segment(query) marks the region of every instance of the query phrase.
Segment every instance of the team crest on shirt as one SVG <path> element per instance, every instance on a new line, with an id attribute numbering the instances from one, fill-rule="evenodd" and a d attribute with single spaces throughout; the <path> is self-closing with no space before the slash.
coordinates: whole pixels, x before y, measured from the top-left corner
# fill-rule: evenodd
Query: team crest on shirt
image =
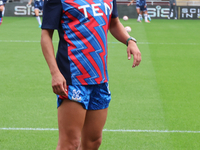
<path id="1" fill-rule="evenodd" d="M 80 97 L 81 91 L 79 89 L 78 92 L 75 88 L 72 92 L 72 100 L 77 101 L 81 101 L 81 95 Z"/>

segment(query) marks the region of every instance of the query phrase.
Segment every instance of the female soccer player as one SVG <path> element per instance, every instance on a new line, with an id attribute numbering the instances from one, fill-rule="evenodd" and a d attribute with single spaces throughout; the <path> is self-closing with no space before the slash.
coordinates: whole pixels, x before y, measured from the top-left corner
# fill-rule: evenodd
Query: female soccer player
<path id="1" fill-rule="evenodd" d="M 62 5 L 59 0 L 45 0 L 44 5 L 42 29 L 41 42 L 42 51 L 49 67 L 52 78 L 52 85 L 53 91 L 57 96 L 58 118 L 59 138 L 57 148 L 56 150 L 97 150 L 101 144 L 103 127 L 106 121 L 107 114 L 109 103 L 111 99 L 111 94 L 108 87 L 107 56 L 107 33 L 109 29 L 114 38 L 127 45 L 127 49 L 128 59 L 131 59 L 131 55 L 133 55 L 134 59 L 132 67 L 135 67 L 139 65 L 141 60 L 141 54 L 137 46 L 135 39 L 129 36 L 124 27 L 120 22 L 118 16 L 116 4 L 116 0 L 106 0 L 102 1 L 96 0 L 62 0 Z M 60 39 L 57 54 L 55 59 L 53 44 L 52 43 L 52 37 L 55 29 L 57 29 L 59 34 Z"/>

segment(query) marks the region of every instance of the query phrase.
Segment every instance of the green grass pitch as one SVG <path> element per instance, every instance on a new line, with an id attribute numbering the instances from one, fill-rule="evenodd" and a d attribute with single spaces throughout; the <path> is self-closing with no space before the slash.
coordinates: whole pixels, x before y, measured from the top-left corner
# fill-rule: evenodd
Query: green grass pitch
<path id="1" fill-rule="evenodd" d="M 103 133 L 103 140 L 100 150 L 193 150 L 200 149 L 200 83 L 199 79 L 200 75 L 200 53 L 199 30 L 200 24 L 199 20 L 167 20 L 154 19 L 149 23 L 139 23 L 134 19 L 130 19 L 122 22 L 124 26 L 129 26 L 133 29 L 129 34 L 138 40 L 138 46 L 142 54 L 142 60 L 139 67 L 131 68 L 133 60 L 127 60 L 126 46 L 118 42 L 108 33 L 108 46 L 109 50 L 108 57 L 109 83 L 112 96 L 107 121 Z M 37 20 L 33 17 L 4 17 L 3 23 L 0 27 L 0 150 L 55 150 L 58 138 L 57 123 L 56 97 L 53 93 L 51 87 L 51 78 L 50 73 L 41 51 L 40 42 L 41 31 L 38 27 Z M 56 50 L 58 42 L 58 37 L 56 32 L 54 35 L 53 42 Z"/>

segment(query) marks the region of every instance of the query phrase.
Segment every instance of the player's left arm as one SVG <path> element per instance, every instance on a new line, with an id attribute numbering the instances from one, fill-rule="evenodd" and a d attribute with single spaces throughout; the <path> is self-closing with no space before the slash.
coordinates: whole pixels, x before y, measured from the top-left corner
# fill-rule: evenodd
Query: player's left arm
<path id="1" fill-rule="evenodd" d="M 127 40 L 130 36 L 121 23 L 118 17 L 114 18 L 111 19 L 111 20 L 109 29 L 112 35 L 119 41 L 125 44 L 126 44 Z M 141 60 L 141 53 L 135 41 L 131 40 L 128 41 L 127 53 L 129 61 L 131 59 L 131 55 L 133 55 L 134 59 L 134 61 L 132 67 L 138 66 L 140 64 Z"/>

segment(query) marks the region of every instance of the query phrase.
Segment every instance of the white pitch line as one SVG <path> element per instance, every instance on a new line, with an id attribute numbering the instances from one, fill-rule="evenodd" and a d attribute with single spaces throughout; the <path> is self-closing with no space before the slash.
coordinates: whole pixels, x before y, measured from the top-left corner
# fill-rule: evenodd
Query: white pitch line
<path id="1" fill-rule="evenodd" d="M 0 128 L 0 130 L 28 130 L 35 131 L 33 130 L 40 131 L 55 131 L 53 130 L 57 131 L 59 129 L 53 128 L 12 128 L 8 127 L 10 128 Z"/>
<path id="2" fill-rule="evenodd" d="M 159 43 L 145 42 L 137 42 L 137 44 L 151 45 L 155 44 L 164 45 L 200 45 L 200 43 Z M 0 40 L 0 42 L 12 42 L 21 43 L 19 42 L 24 43 L 38 43 L 41 41 L 37 41 L 23 40 Z M 121 43 L 117 41 L 115 42 L 109 42 L 108 40 L 108 43 L 113 44 L 121 44 Z M 58 41 L 54 41 L 52 42 L 58 43 Z"/>
<path id="3" fill-rule="evenodd" d="M 148 45 L 153 44 L 166 45 L 200 45 L 200 43 L 158 43 L 144 42 L 137 42 L 137 44 L 147 44 Z"/>
<path id="4" fill-rule="evenodd" d="M 200 131 L 188 131 L 174 130 L 122 130 L 124 129 L 115 130 L 109 129 L 111 130 L 107 129 L 102 130 L 104 131 L 113 132 L 149 132 L 154 133 L 152 132 L 159 133 L 200 133 Z"/>
<path id="5" fill-rule="evenodd" d="M 137 44 L 151 45 L 155 45 L 153 44 L 160 45 L 200 45 L 200 43 L 159 43 L 145 42 L 137 42 Z M 122 43 L 117 41 L 115 42 L 108 42 L 109 45 L 109 43 L 114 44 L 120 44 Z"/>
<path id="6" fill-rule="evenodd" d="M 19 42 L 24 43 L 28 43 L 33 42 L 31 43 L 39 42 L 41 41 L 36 41 L 22 40 L 0 40 L 0 42 L 14 42 L 19 43 L 17 42 L 21 43 Z"/>
<path id="7" fill-rule="evenodd" d="M 36 41 L 24 40 L 0 40 L 0 42 L 4 42 L 7 43 L 11 42 L 20 43 L 40 43 L 40 41 Z M 55 42 L 59 42 L 57 41 L 52 41 Z"/>
<path id="8" fill-rule="evenodd" d="M 133 130 L 117 129 L 105 129 L 102 131 L 107 132 L 141 132 L 156 133 L 200 133 L 200 131 L 189 131 L 173 130 Z M 28 131 L 26 130 L 35 131 L 56 131 L 59 129 L 53 128 L 0 128 L 0 130 L 24 130 Z"/>

